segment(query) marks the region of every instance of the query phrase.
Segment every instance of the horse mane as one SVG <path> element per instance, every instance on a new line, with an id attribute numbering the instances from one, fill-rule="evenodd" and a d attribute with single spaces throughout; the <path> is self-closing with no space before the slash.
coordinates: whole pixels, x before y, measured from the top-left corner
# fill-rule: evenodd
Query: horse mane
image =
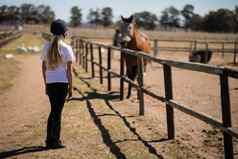
<path id="1" fill-rule="evenodd" d="M 145 52 L 150 52 L 151 50 L 150 46 L 149 45 L 149 39 L 147 35 L 139 31 L 135 24 L 134 25 L 134 31 L 131 44 L 129 46 L 130 50 L 131 49 L 137 50 Z"/>

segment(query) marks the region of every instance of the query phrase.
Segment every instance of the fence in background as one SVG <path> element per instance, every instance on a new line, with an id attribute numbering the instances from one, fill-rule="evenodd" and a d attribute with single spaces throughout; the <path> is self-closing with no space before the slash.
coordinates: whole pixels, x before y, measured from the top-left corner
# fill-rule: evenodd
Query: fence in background
<path id="1" fill-rule="evenodd" d="M 207 50 L 211 50 L 214 53 L 220 53 L 223 58 L 225 54 L 233 54 L 233 64 L 235 64 L 238 62 L 236 61 L 238 50 L 238 42 L 237 40 L 233 41 L 226 41 L 228 42 L 222 41 L 212 41 L 186 40 L 160 40 L 157 39 L 153 40 L 154 55 L 157 56 L 159 52 L 159 50 L 163 51 L 176 52 L 187 52 L 189 53 L 195 50 L 195 51 L 199 49 Z M 170 43 L 170 46 L 168 47 L 160 46 L 159 44 L 165 42 Z M 184 47 L 173 46 L 177 44 L 184 44 L 190 47 Z"/>
<path id="2" fill-rule="evenodd" d="M 233 54 L 233 64 L 237 64 L 238 44 L 238 40 L 230 41 L 214 41 L 208 40 L 210 41 L 202 40 L 195 40 L 169 39 L 152 39 L 151 41 L 151 45 L 153 49 L 154 55 L 155 56 L 157 56 L 158 55 L 160 51 L 165 51 L 170 53 L 175 52 L 181 52 L 190 53 L 193 51 L 201 49 L 206 50 L 210 50 L 214 53 L 217 54 L 221 54 L 221 55 L 224 59 L 225 54 Z M 91 39 L 95 40 L 112 41 L 112 38 L 106 37 L 95 38 L 91 37 L 92 38 L 85 37 L 81 37 L 82 39 L 86 39 L 90 40 Z M 163 43 L 170 43 L 166 45 L 168 46 L 163 46 Z M 181 44 L 186 45 L 184 46 L 177 46 Z"/>

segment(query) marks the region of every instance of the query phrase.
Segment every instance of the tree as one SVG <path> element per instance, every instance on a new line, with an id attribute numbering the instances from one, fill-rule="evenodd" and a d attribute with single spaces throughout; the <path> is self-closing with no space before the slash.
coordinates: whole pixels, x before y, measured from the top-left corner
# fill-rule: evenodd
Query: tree
<path id="1" fill-rule="evenodd" d="M 50 6 L 45 6 L 43 13 L 44 17 L 44 23 L 50 23 L 55 19 L 55 15 L 54 11 L 52 11 Z"/>
<path id="2" fill-rule="evenodd" d="M 100 11 L 98 8 L 95 10 L 91 9 L 90 8 L 89 13 L 87 17 L 87 18 L 90 24 L 94 24 L 99 25 L 101 24 L 101 16 Z"/>
<path id="3" fill-rule="evenodd" d="M 101 14 L 101 18 L 102 24 L 104 27 L 111 26 L 109 25 L 113 24 L 112 17 L 113 19 L 113 12 L 112 8 L 108 7 L 106 7 L 102 9 Z"/>
<path id="4" fill-rule="evenodd" d="M 76 6 L 75 6 L 71 8 L 71 15 L 70 20 L 71 18 L 70 23 L 70 25 L 74 27 L 75 27 L 81 24 L 82 16 L 81 9 L 80 9 Z"/>
<path id="5" fill-rule="evenodd" d="M 160 19 L 160 24 L 166 28 L 169 27 L 180 27 L 180 20 L 179 16 L 180 14 L 179 10 L 172 6 L 168 8 L 167 8 L 162 11 L 162 15 Z"/>
<path id="6" fill-rule="evenodd" d="M 53 21 L 55 17 L 55 15 L 54 13 L 49 6 L 42 5 L 36 6 L 32 4 L 22 4 L 20 7 L 12 5 L 13 6 L 5 6 L 7 5 L 0 6 L 0 23 L 16 24 L 25 23 L 32 23 L 36 24 L 41 23 L 49 23 Z"/>
<path id="7" fill-rule="evenodd" d="M 198 14 L 194 14 L 190 20 L 190 23 L 189 28 L 192 30 L 197 31 L 202 30 L 203 26 L 203 17 L 202 17 Z"/>
<path id="8" fill-rule="evenodd" d="M 205 31 L 212 32 L 234 32 L 235 30 L 235 22 L 234 15 L 233 11 L 232 11 L 228 9 L 219 9 L 216 11 L 212 11 L 208 13 L 210 14 L 205 15 L 203 22 L 203 28 Z"/>
<path id="9" fill-rule="evenodd" d="M 177 27 L 179 27 L 180 26 L 179 21 L 180 23 L 180 19 L 179 17 L 180 13 L 179 10 L 172 6 L 168 8 L 169 16 L 170 14 L 170 19 L 172 26 Z"/>
<path id="10" fill-rule="evenodd" d="M 166 8 L 163 12 L 162 10 L 162 15 L 159 21 L 162 27 L 163 26 L 167 31 L 167 27 L 168 28 L 170 23 L 168 10 Z"/>
<path id="11" fill-rule="evenodd" d="M 235 6 L 234 13 L 234 19 L 235 25 L 234 30 L 237 34 L 238 30 L 238 6 Z"/>
<path id="12" fill-rule="evenodd" d="M 194 15 L 194 6 L 190 4 L 186 4 L 188 5 L 185 5 L 181 12 L 181 13 L 185 20 L 184 25 L 185 29 L 187 29 L 191 27 L 191 21 Z"/>
<path id="13" fill-rule="evenodd" d="M 23 19 L 24 23 L 28 23 L 29 18 L 30 20 L 29 16 L 29 14 L 30 16 L 34 7 L 34 5 L 30 4 L 25 4 L 27 3 L 23 4 L 20 6 L 20 7 L 22 19 Z"/>
<path id="14" fill-rule="evenodd" d="M 158 19 L 156 15 L 152 13 L 147 11 L 145 11 L 141 12 L 135 13 L 136 20 L 136 24 L 140 27 L 143 27 L 144 29 L 153 30 L 156 28 L 158 21 Z"/>

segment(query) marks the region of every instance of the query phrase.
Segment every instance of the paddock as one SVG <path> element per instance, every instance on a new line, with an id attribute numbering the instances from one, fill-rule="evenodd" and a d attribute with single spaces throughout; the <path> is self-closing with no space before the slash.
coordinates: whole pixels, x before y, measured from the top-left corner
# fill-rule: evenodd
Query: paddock
<path id="1" fill-rule="evenodd" d="M 106 45 L 98 43 L 82 40 L 84 39 L 75 38 L 73 45 L 75 46 L 75 50 L 77 57 L 77 62 L 87 71 L 91 72 L 93 79 L 95 76 L 95 72 L 99 72 L 100 82 L 103 85 L 103 72 L 107 73 L 107 91 L 120 90 L 120 99 L 124 100 L 124 82 L 131 82 L 133 85 L 139 92 L 138 111 L 140 115 L 144 115 L 145 110 L 150 108 L 154 105 L 159 106 L 164 104 L 159 102 L 166 102 L 166 107 L 167 129 L 168 139 L 173 139 L 175 135 L 175 127 L 174 117 L 178 111 L 174 114 L 174 109 L 176 109 L 207 123 L 223 131 L 224 139 L 224 152 L 225 158 L 232 158 L 233 154 L 233 143 L 232 136 L 237 139 L 237 113 L 238 109 L 234 106 L 237 105 L 236 90 L 238 72 L 236 70 L 223 67 L 208 65 L 196 64 L 185 62 L 158 58 L 144 54 L 143 52 L 137 52 L 124 49 L 120 51 L 120 49 Z M 138 84 L 134 83 L 124 76 L 125 69 L 124 66 L 123 54 L 126 53 L 137 56 L 141 59 L 144 58 L 152 60 L 151 70 L 146 75 L 143 75 L 143 70 L 140 59 L 137 63 L 140 67 Z M 186 118 L 180 121 L 191 120 L 187 116 Z M 113 50 L 117 50 L 113 53 L 118 55 L 112 55 Z M 99 69 L 95 70 L 97 65 Z M 105 50 L 101 51 L 103 47 Z M 181 131 L 182 127 L 178 130 Z M 117 79 L 119 76 L 120 80 Z M 116 58 L 111 58 L 116 56 Z"/>

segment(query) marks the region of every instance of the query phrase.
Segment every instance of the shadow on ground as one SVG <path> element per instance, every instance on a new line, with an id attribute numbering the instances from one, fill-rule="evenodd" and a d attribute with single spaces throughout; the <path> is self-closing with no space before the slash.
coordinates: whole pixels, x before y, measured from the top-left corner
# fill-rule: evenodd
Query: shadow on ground
<path id="1" fill-rule="evenodd" d="M 6 151 L 0 152 L 0 158 L 2 159 L 10 157 L 17 156 L 22 154 L 31 153 L 45 151 L 50 150 L 45 147 L 41 146 L 32 146 L 30 147 L 25 147 L 17 149 L 10 150 Z"/>
<path id="2" fill-rule="evenodd" d="M 128 141 L 137 141 L 142 142 L 144 146 L 148 149 L 148 152 L 152 154 L 156 157 L 160 159 L 163 159 L 164 157 L 158 153 L 151 143 L 167 141 L 169 139 L 163 138 L 156 140 L 148 141 L 144 140 L 141 136 L 136 130 L 136 128 L 133 128 L 127 119 L 128 117 L 124 116 L 118 111 L 114 108 L 113 109 L 113 104 L 110 102 L 113 100 L 119 100 L 120 96 L 119 92 L 100 93 L 85 80 L 85 78 L 77 77 L 93 91 L 89 92 L 84 93 L 80 91 L 81 90 L 75 87 L 74 90 L 82 96 L 83 97 L 77 98 L 72 98 L 72 100 L 76 100 L 85 101 L 86 103 L 87 108 L 95 124 L 100 131 L 103 141 L 108 148 L 109 148 L 111 153 L 114 154 L 115 157 L 119 159 L 125 159 L 126 157 L 125 155 L 116 144 Z M 100 117 L 106 115 L 112 116 L 116 116 L 118 117 L 122 120 L 124 124 L 137 138 L 138 139 L 127 139 L 115 141 L 112 141 L 112 139 L 107 128 L 103 125 L 101 120 Z M 114 112 L 114 114 L 107 114 L 97 115 L 90 100 L 92 100 L 93 99 L 100 99 L 104 101 L 108 108 Z"/>

